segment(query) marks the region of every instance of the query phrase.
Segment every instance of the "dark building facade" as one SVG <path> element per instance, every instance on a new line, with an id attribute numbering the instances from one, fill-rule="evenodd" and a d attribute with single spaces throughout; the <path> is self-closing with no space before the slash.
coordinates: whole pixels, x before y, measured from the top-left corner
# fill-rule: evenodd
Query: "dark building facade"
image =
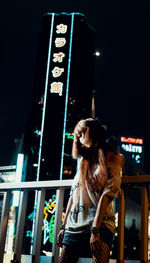
<path id="1" fill-rule="evenodd" d="M 27 180 L 42 180 L 61 179 L 67 176 L 67 171 L 69 171 L 67 178 L 69 179 L 71 174 L 74 174 L 76 167 L 76 162 L 71 159 L 71 150 L 72 140 L 68 139 L 68 133 L 72 133 L 75 125 L 81 118 L 86 118 L 91 116 L 92 97 L 92 91 L 94 88 L 94 30 L 88 24 L 84 15 L 77 13 L 66 14 L 64 13 L 59 14 L 49 13 L 44 15 L 39 36 L 39 46 L 38 50 L 34 92 L 33 97 L 33 106 L 30 121 L 25 137 L 24 150 L 28 156 L 27 175 Z"/>

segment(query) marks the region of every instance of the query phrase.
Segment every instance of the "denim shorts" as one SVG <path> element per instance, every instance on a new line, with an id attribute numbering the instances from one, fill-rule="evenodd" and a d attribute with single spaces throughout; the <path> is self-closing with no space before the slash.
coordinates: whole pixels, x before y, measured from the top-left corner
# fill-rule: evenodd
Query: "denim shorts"
<path id="1" fill-rule="evenodd" d="M 62 244 L 65 244 L 69 246 L 72 250 L 77 252 L 78 253 L 80 257 L 84 257 L 84 256 L 88 257 L 92 257 L 91 249 L 90 248 L 90 237 L 91 235 L 90 230 L 85 232 L 76 234 L 67 232 L 65 232 L 64 237 L 62 241 Z M 113 238 L 113 234 L 108 228 L 104 227 L 100 227 L 100 239 L 104 242 L 108 244 L 111 249 Z"/>

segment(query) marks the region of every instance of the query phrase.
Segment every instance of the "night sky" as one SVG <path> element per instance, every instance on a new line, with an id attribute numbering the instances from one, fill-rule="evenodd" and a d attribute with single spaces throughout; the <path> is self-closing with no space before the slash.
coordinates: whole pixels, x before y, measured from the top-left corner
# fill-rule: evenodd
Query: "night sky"
<path id="1" fill-rule="evenodd" d="M 95 80 L 96 86 L 96 116 L 101 119 L 103 123 L 107 125 L 109 133 L 115 135 L 121 134 L 129 136 L 138 136 L 144 138 L 145 158 L 145 169 L 148 174 L 150 170 L 149 162 L 150 146 L 149 132 L 150 128 L 149 111 L 149 92 L 150 82 L 149 77 L 150 45 L 149 32 L 150 20 L 148 12 L 148 5 L 141 1 L 114 1 L 110 0 L 106 1 L 89 1 L 85 0 L 63 1 L 49 1 L 45 0 L 41 1 L 30 0 L 22 1 L 17 0 L 13 1 L 5 1 L 1 4 L 0 23 L 1 36 L 0 47 L 0 76 L 1 90 L 0 117 L 1 122 L 0 133 L 0 165 L 8 165 L 12 164 L 12 158 L 16 145 L 16 138 L 20 138 L 24 132 L 26 126 L 30 115 L 32 95 L 34 85 L 35 69 L 37 52 L 38 38 L 42 17 L 43 14 L 49 12 L 79 12 L 86 15 L 88 23 L 95 29 L 96 33 L 95 49 L 100 50 L 101 56 L 96 58 Z"/>

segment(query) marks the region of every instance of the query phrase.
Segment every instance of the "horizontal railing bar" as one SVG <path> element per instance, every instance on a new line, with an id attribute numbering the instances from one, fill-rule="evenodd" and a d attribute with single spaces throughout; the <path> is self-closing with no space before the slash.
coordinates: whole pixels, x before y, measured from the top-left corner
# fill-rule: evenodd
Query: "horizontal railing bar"
<path id="1" fill-rule="evenodd" d="M 16 165 L 12 165 L 10 166 L 0 166 L 0 171 L 5 170 L 12 170 L 16 169 Z"/>
<path id="2" fill-rule="evenodd" d="M 33 181 L 28 182 L 12 183 L 1 183 L 0 186 L 0 192 L 6 191 L 9 189 L 16 191 L 14 190 L 27 190 L 25 189 L 32 190 L 37 190 L 42 188 L 49 189 L 59 189 L 62 187 L 68 188 L 72 186 L 73 180 L 71 179 L 67 180 L 60 180 L 42 181 L 37 181 L 39 182 Z M 122 184 L 139 184 L 139 183 L 142 184 L 150 184 L 150 175 L 139 175 L 137 176 L 123 176 L 122 179 Z"/>
<path id="3" fill-rule="evenodd" d="M 15 191 L 16 190 L 37 190 L 42 188 L 43 189 L 59 189 L 63 187 L 68 188 L 72 186 L 73 180 L 52 180 L 50 181 L 37 181 L 39 182 L 33 181 L 28 182 L 12 183 L 1 183 L 0 186 L 0 192 L 4 192 L 8 190 L 8 189 L 11 190 Z"/>
<path id="4" fill-rule="evenodd" d="M 132 184 L 140 184 L 138 183 L 143 184 L 141 183 L 146 184 L 150 184 L 150 175 L 140 175 L 136 176 L 123 176 L 122 179 L 122 184 L 129 184 L 127 183 Z"/>

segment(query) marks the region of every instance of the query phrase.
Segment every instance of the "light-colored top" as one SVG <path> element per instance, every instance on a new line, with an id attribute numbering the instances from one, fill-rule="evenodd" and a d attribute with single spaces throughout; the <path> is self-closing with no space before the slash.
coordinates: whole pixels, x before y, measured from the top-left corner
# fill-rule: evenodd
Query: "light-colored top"
<path id="1" fill-rule="evenodd" d="M 87 183 L 85 183 L 84 188 L 81 184 L 80 175 L 80 168 L 74 178 L 73 186 L 72 185 L 70 194 L 73 200 L 71 209 L 67 219 L 66 228 L 66 232 L 76 233 L 80 233 L 85 231 L 92 223 L 94 219 L 97 207 L 100 200 L 104 195 L 113 199 L 109 204 L 106 209 L 106 213 L 104 217 L 101 225 L 105 225 L 107 228 L 113 232 L 115 231 L 115 221 L 114 206 L 113 197 L 118 197 L 121 191 L 120 184 L 121 186 L 122 169 L 124 161 L 123 155 L 110 152 L 106 156 L 106 166 L 108 170 L 108 179 L 104 189 L 102 193 L 96 190 L 91 189 Z M 93 174 L 93 178 L 96 173 L 98 167 L 95 167 L 95 170 Z"/>

